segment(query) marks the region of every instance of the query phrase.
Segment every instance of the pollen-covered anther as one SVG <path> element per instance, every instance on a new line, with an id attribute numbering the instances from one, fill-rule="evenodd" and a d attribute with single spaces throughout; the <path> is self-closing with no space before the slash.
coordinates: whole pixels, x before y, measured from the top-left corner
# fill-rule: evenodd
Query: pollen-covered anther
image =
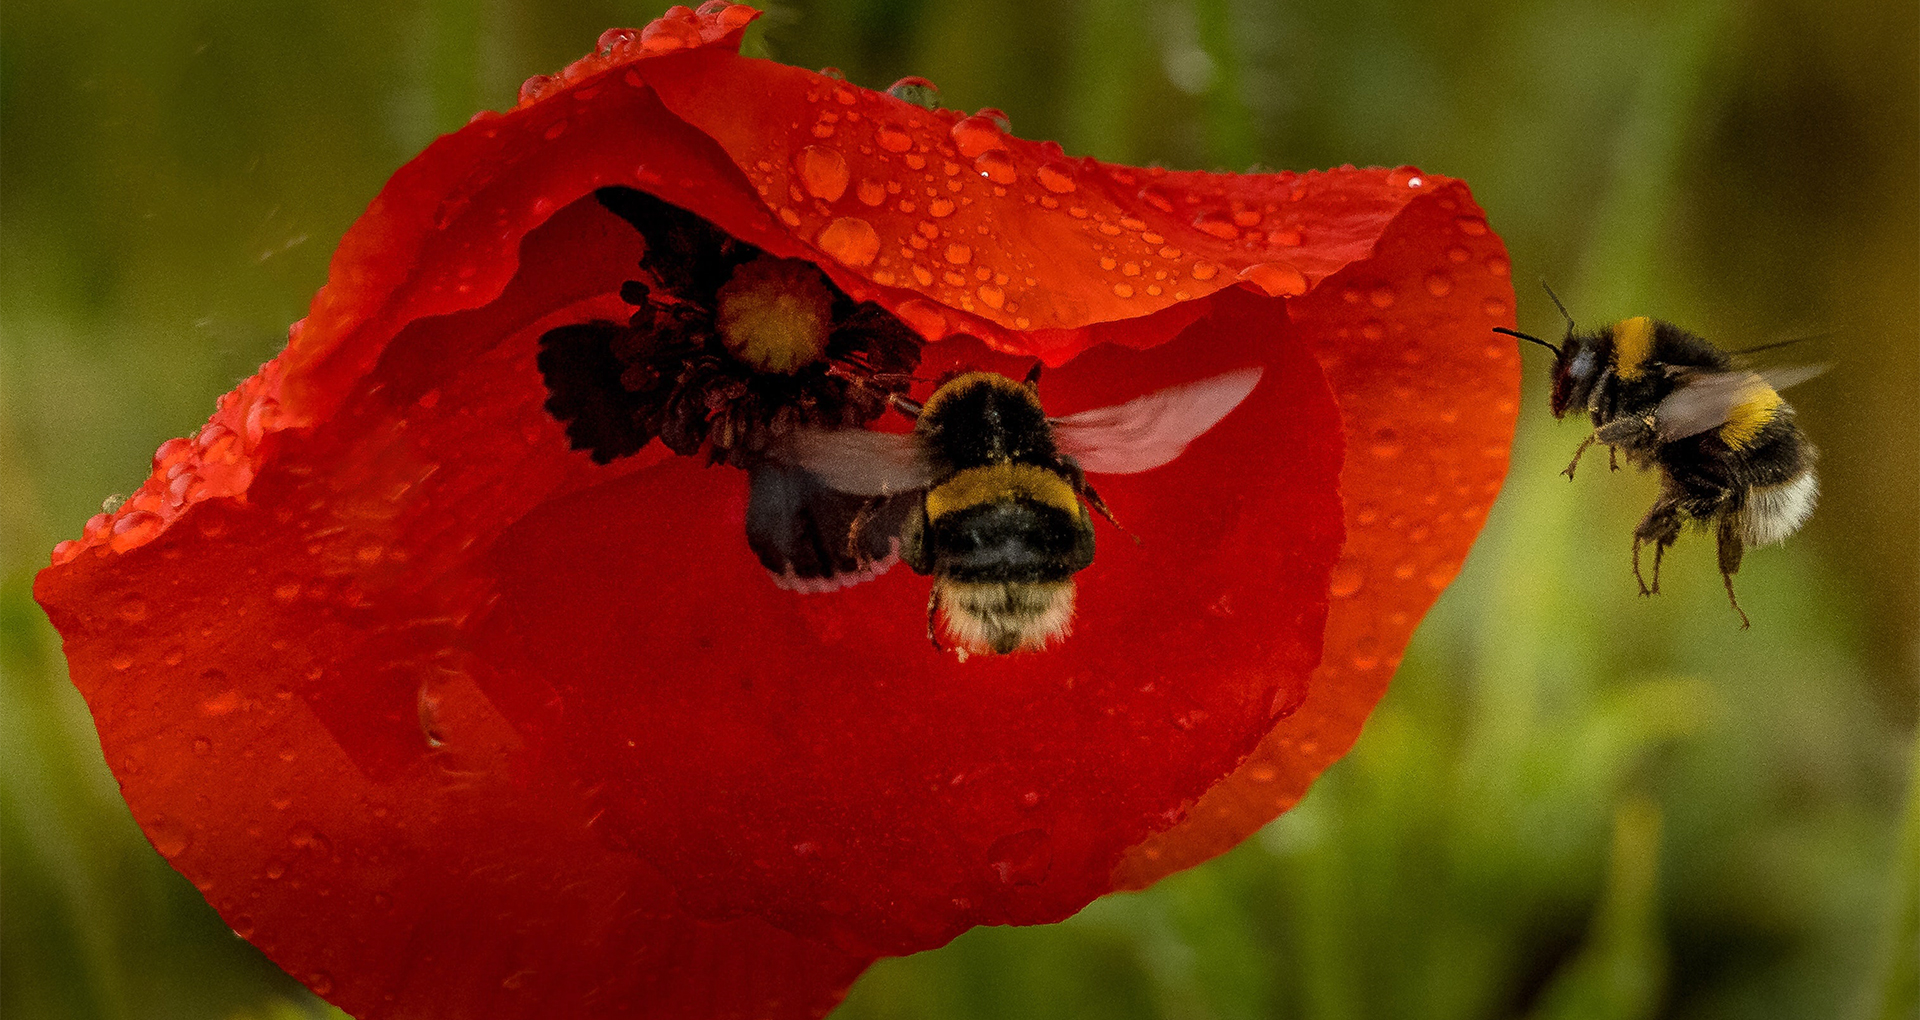
<path id="1" fill-rule="evenodd" d="M 820 358 L 827 345 L 832 327 L 832 295 L 820 271 L 808 262 L 763 255 L 738 268 L 719 290 L 716 323 L 725 347 L 740 361 L 762 372 L 791 374 Z"/>

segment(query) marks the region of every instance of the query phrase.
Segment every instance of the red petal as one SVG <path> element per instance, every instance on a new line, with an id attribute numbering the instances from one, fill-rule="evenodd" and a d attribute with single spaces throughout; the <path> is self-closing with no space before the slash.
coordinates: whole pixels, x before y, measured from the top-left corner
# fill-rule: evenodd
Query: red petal
<path id="1" fill-rule="evenodd" d="M 518 110 L 477 120 L 403 168 L 342 242 L 325 287 L 285 353 L 228 397 L 198 438 L 163 445 L 148 483 L 116 516 L 98 518 L 36 581 L 137 819 L 228 919 L 291 971 L 362 1016 L 748 1012 L 795 1016 L 825 1008 L 869 956 L 935 946 L 972 924 L 1053 921 L 1109 889 L 1213 852 L 1274 813 L 1351 740 L 1391 667 L 1348 671 L 1362 657 L 1388 663 L 1477 528 L 1503 466 L 1517 373 L 1510 349 L 1484 356 L 1486 326 L 1510 320 L 1511 292 L 1469 272 L 1498 252 L 1461 185 L 1400 170 L 1247 177 L 1160 173 L 1061 160 L 1056 149 L 1004 137 L 990 118 L 959 119 L 728 52 L 749 14 L 712 4 L 670 16 L 525 91 Z M 743 542 L 743 476 L 652 450 L 602 468 L 567 448 L 532 358 L 545 329 L 623 311 L 640 239 L 589 197 L 607 184 L 650 191 L 777 255 L 813 258 L 854 296 L 880 301 L 932 338 L 970 331 L 995 348 L 1066 362 L 1042 384 L 1050 409 L 1065 414 L 1245 364 L 1269 367 L 1254 397 L 1171 466 L 1098 484 L 1139 545 L 1107 532 L 1082 584 L 1076 635 L 1052 652 L 959 663 L 928 648 L 922 629 L 927 582 L 902 571 L 836 595 L 801 596 L 774 588 Z M 963 364 L 1019 372 L 1028 362 L 959 337 L 927 348 L 925 371 Z M 1120 862 L 1231 772 L 1179 828 Z M 1349 573 L 1334 576 L 1345 497 Z M 862 182 L 902 185 L 876 206 Z M 902 176 L 922 153 L 935 180 Z M 1437 283 L 1456 242 L 1468 259 Z M 930 204 L 902 210 L 911 183 Z"/>
<path id="2" fill-rule="evenodd" d="M 1489 333 L 1492 326 L 1513 326 L 1513 296 L 1507 252 L 1463 187 L 1453 182 L 1430 201 L 1410 205 L 1379 240 L 1373 257 L 1348 267 L 1303 299 L 1290 303 L 1288 310 L 1328 374 L 1350 443 L 1342 474 L 1347 542 L 1331 579 L 1332 603 L 1323 662 L 1314 672 L 1305 704 L 1276 727 L 1242 766 L 1200 800 L 1181 825 L 1141 843 L 1115 873 L 1116 888 L 1138 888 L 1226 851 L 1298 801 L 1316 775 L 1350 749 L 1374 703 L 1383 694 L 1415 625 L 1458 571 L 1504 480 L 1517 412 L 1520 369 L 1516 346 Z"/>

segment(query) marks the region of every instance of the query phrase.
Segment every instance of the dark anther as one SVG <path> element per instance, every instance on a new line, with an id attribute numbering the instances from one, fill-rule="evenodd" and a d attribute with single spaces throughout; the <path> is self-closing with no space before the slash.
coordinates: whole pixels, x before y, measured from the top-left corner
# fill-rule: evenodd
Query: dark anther
<path id="1" fill-rule="evenodd" d="M 873 303 L 856 303 L 811 265 L 775 259 L 703 219 L 644 192 L 609 187 L 596 192 L 597 201 L 639 230 L 645 244 L 637 278 L 621 285 L 620 298 L 635 309 L 626 322 L 597 321 L 556 328 L 543 335 L 537 363 L 549 391 L 546 408 L 565 427 L 572 445 L 602 464 L 637 452 L 655 437 L 682 456 L 705 452 L 710 462 L 752 467 L 777 436 L 796 427 L 854 428 L 879 416 L 891 399 L 903 397 L 919 359 L 920 337 L 891 314 Z M 790 322 L 780 318 L 804 296 L 817 312 Z M 796 335 L 819 343 L 781 346 Z M 720 314 L 728 299 L 736 301 L 728 318 Z"/>

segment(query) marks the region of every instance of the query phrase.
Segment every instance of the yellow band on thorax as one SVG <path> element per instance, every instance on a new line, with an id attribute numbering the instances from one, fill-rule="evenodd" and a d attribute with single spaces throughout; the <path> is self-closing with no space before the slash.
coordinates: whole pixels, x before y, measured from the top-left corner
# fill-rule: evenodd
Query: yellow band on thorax
<path id="1" fill-rule="evenodd" d="M 1644 315 L 1623 320 L 1613 326 L 1614 354 L 1614 366 L 1617 377 L 1627 380 L 1637 380 L 1644 374 L 1645 364 L 1650 354 L 1654 331 L 1654 321 Z"/>
<path id="2" fill-rule="evenodd" d="M 1745 449 L 1768 423 L 1773 420 L 1784 401 L 1776 391 L 1762 383 L 1757 382 L 1746 398 L 1730 410 L 1727 422 L 1719 428 L 1719 436 L 1732 450 Z"/>
<path id="3" fill-rule="evenodd" d="M 926 508 L 929 520 L 984 503 L 1021 498 L 1062 509 L 1077 517 L 1081 512 L 1079 501 L 1070 484 L 1059 473 L 1032 465 L 1009 462 L 961 470 L 945 482 L 931 489 L 927 495 Z"/>

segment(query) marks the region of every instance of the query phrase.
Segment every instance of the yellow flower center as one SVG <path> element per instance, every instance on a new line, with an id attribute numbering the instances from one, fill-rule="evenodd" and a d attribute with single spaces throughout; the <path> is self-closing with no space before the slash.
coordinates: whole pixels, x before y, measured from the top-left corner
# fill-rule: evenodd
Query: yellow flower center
<path id="1" fill-rule="evenodd" d="M 742 362 L 762 372 L 791 374 L 819 358 L 826 347 L 831 330 L 832 295 L 820 270 L 809 262 L 763 255 L 735 270 L 731 278 L 718 292 L 717 324 L 722 340 L 730 352 Z"/>

